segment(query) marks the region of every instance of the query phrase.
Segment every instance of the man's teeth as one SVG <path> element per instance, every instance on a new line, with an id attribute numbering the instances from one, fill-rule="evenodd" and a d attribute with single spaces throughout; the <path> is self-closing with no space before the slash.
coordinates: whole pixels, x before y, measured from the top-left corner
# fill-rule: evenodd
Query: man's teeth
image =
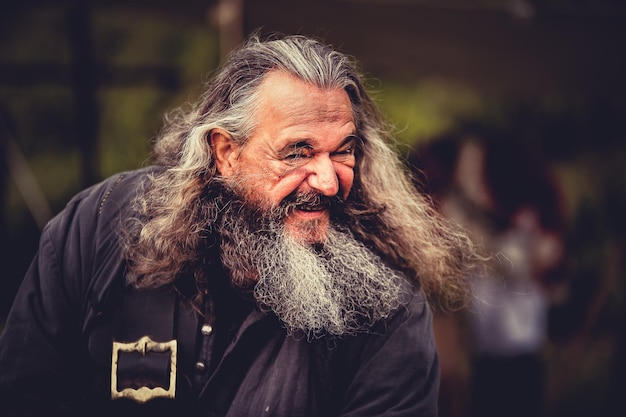
<path id="1" fill-rule="evenodd" d="M 298 206 L 297 209 L 303 211 L 319 211 L 324 209 L 323 207 L 319 206 Z"/>

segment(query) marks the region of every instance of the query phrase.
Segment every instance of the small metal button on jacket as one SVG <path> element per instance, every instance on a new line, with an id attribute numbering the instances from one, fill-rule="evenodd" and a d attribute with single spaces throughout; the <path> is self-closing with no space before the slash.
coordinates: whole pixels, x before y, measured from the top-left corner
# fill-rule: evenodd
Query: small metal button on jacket
<path id="1" fill-rule="evenodd" d="M 213 333 L 213 329 L 211 325 L 206 324 L 202 326 L 201 331 L 202 335 L 207 336 Z"/>
<path id="2" fill-rule="evenodd" d="M 195 364 L 196 370 L 202 372 L 206 369 L 206 365 L 202 362 L 200 361 Z"/>

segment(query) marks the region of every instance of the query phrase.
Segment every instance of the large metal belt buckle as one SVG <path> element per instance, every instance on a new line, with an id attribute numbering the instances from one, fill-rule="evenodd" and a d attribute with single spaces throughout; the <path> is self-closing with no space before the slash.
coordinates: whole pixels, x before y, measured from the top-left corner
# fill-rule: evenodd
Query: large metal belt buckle
<path id="1" fill-rule="evenodd" d="M 113 342 L 111 378 L 111 399 L 125 398 L 130 399 L 142 404 L 154 398 L 161 397 L 175 399 L 176 376 L 177 340 L 171 340 L 167 342 L 155 342 L 149 336 L 145 336 L 135 342 L 125 343 Z M 155 352 L 165 352 L 170 351 L 170 365 L 169 388 L 157 387 L 151 388 L 144 386 L 137 388 L 125 388 L 120 391 L 118 389 L 118 361 L 120 352 L 130 353 L 137 352 L 144 356 L 150 351 Z"/>

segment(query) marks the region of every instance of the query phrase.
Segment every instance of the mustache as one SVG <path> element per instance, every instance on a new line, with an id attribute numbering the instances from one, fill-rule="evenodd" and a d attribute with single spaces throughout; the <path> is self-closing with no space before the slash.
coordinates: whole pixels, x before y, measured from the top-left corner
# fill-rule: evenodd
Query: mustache
<path id="1" fill-rule="evenodd" d="M 332 211 L 339 209 L 344 203 L 343 199 L 337 195 L 333 196 L 328 196 L 315 192 L 293 192 L 283 199 L 280 204 L 280 209 L 286 214 L 290 213 L 297 209 L 307 211 L 327 210 Z"/>

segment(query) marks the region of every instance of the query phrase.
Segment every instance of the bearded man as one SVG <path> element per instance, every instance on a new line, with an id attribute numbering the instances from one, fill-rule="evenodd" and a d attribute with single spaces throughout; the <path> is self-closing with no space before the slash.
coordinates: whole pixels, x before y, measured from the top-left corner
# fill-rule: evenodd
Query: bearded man
<path id="1" fill-rule="evenodd" d="M 315 40 L 300 35 L 263 40 L 253 36 L 233 54 L 208 85 L 200 101 L 189 110 L 172 113 L 155 147 L 156 165 L 116 175 L 78 194 L 45 228 L 37 254 L 18 293 L 0 341 L 0 390 L 2 411 L 14 415 L 76 415 L 331 416 L 436 416 L 439 373 L 430 302 L 459 304 L 466 298 L 465 271 L 476 259 L 470 241 L 444 221 L 417 190 L 389 142 L 387 131 L 352 59 Z"/>

